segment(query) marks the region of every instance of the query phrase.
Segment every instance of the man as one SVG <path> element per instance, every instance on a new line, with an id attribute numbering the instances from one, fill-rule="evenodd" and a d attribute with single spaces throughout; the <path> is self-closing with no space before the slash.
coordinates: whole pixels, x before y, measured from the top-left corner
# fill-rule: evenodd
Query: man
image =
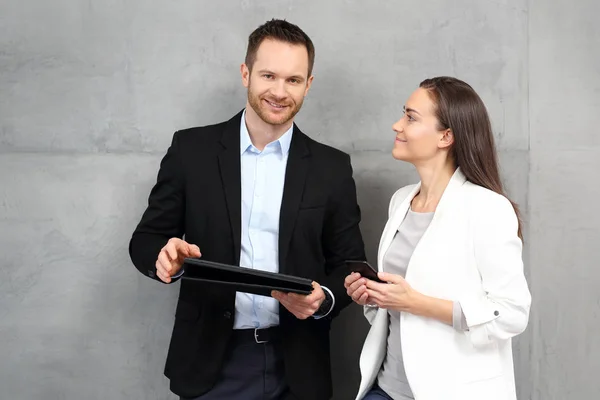
<path id="1" fill-rule="evenodd" d="M 247 107 L 229 121 L 214 125 L 175 132 L 171 145 L 161 163 L 156 184 L 150 193 L 148 206 L 130 241 L 130 255 L 137 269 L 145 275 L 166 283 L 174 282 L 183 273 L 182 264 L 185 257 L 201 257 L 207 260 L 300 276 L 313 280 L 313 293 L 307 296 L 275 292 L 269 297 L 238 293 L 231 289 L 182 280 L 175 316 L 175 322 L 165 369 L 172 391 L 183 399 L 304 399 L 317 400 L 331 398 L 331 386 L 329 333 L 331 320 L 352 300 L 345 294 L 344 279 L 349 272 L 343 261 L 350 259 L 365 259 L 363 240 L 359 228 L 360 215 L 349 155 L 308 138 L 293 122 L 313 81 L 314 47 L 309 37 L 297 26 L 281 20 L 270 20 L 250 34 L 245 62 L 241 67 L 242 82 L 248 91 Z"/>

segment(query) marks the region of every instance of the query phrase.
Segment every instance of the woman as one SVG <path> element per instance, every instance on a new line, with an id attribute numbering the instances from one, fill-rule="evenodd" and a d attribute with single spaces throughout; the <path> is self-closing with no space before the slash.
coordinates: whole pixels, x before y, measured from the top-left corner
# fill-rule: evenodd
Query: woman
<path id="1" fill-rule="evenodd" d="M 406 103 L 403 117 L 392 126 L 397 136 L 392 153 L 394 158 L 414 164 L 421 182 L 399 189 L 391 198 L 388 220 L 383 232 L 378 252 L 379 278 L 388 283 L 378 283 L 353 273 L 344 280 L 347 292 L 356 303 L 365 306 L 365 314 L 371 326 L 361 354 L 360 363 L 362 378 L 357 399 L 478 400 L 516 400 L 511 338 L 523 332 L 528 322 L 531 297 L 523 271 L 521 229 L 517 209 L 505 195 L 500 180 L 491 125 L 483 102 L 469 85 L 455 78 L 439 77 L 423 81 Z"/>

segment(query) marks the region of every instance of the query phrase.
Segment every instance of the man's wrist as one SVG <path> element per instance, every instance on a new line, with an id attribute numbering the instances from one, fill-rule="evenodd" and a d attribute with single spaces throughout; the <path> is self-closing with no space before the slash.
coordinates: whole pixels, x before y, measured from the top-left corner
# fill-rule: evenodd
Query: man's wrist
<path id="1" fill-rule="evenodd" d="M 327 287 L 321 286 L 322 289 L 325 295 L 325 298 L 321 304 L 318 310 L 313 314 L 313 318 L 318 319 L 326 317 L 333 309 L 335 305 L 335 298 L 332 293 Z"/>

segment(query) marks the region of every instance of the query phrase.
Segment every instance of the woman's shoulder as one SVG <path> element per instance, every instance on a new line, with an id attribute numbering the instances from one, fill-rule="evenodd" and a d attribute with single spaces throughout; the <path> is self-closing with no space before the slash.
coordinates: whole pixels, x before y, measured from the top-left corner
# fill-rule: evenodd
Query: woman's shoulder
<path id="1" fill-rule="evenodd" d="M 497 216 L 501 215 L 504 216 L 515 214 L 512 204 L 508 198 L 503 195 L 481 186 L 467 181 L 464 186 L 464 193 L 468 200 L 468 207 L 476 214 L 482 215 L 480 214 L 490 215 L 490 213 Z"/>

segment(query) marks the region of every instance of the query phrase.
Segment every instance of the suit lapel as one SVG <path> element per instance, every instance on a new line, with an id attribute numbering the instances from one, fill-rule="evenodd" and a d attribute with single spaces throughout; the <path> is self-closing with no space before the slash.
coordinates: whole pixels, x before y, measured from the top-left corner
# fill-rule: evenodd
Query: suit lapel
<path id="1" fill-rule="evenodd" d="M 307 137 L 294 125 L 293 134 L 288 157 L 283 194 L 280 212 L 279 239 L 279 270 L 283 273 L 291 273 L 287 269 L 285 261 L 287 257 L 288 251 L 305 185 L 310 159 L 310 153 L 307 141 Z"/>
<path id="2" fill-rule="evenodd" d="M 240 127 L 242 111 L 227 123 L 223 132 L 221 143 L 224 149 L 218 156 L 221 179 L 225 194 L 226 201 L 233 238 L 235 264 L 239 266 L 241 246 L 241 172 L 240 139 Z"/>

